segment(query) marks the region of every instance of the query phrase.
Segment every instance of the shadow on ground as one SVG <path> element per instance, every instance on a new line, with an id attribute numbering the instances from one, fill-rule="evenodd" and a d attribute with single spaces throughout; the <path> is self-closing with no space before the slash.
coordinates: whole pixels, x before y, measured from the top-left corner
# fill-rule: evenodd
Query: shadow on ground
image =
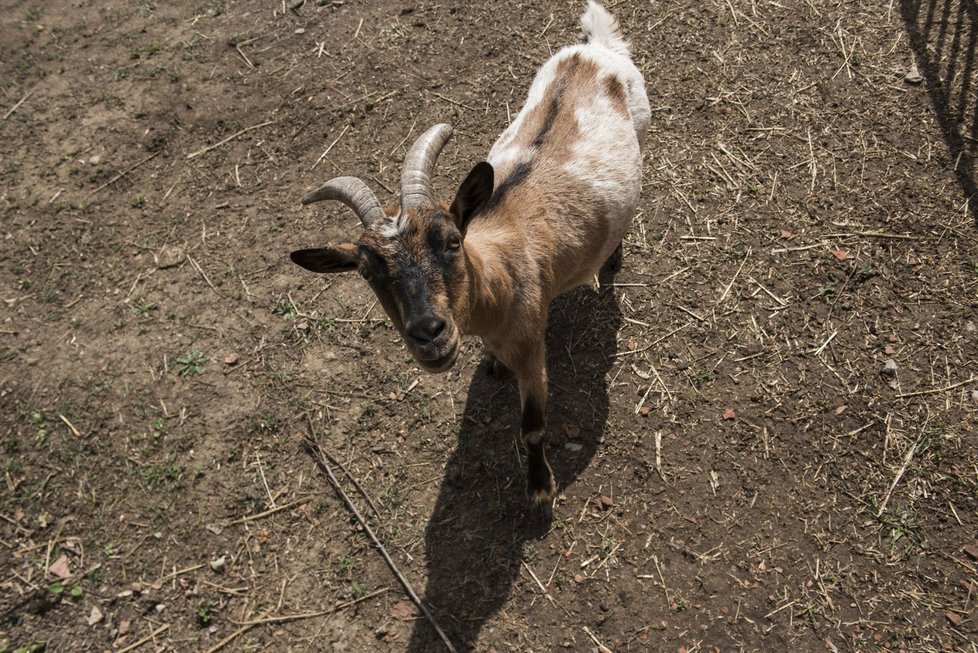
<path id="1" fill-rule="evenodd" d="M 519 439 L 519 402 L 515 382 L 491 379 L 484 363 L 476 370 L 468 392 L 457 448 L 449 461 L 433 514 L 426 531 L 427 583 L 423 596 L 441 627 L 460 651 L 472 651 L 485 622 L 505 604 L 522 567 L 526 548 L 548 532 L 551 521 L 526 508 L 522 454 L 516 445 Z M 552 437 L 548 454 L 560 491 L 570 485 L 589 464 L 604 434 L 609 408 L 607 378 L 616 350 L 616 340 L 622 317 L 609 277 L 598 292 L 590 288 L 578 289 L 556 300 L 552 307 L 547 340 L 550 387 L 547 425 Z M 417 653 L 439 650 L 442 644 L 431 626 L 423 619 L 417 621 L 408 650 Z"/>
<path id="2" fill-rule="evenodd" d="M 978 43 L 978 4 L 973 0 L 900 0 L 901 12 L 916 59 L 917 66 L 925 84 L 951 155 L 953 169 L 968 203 L 968 210 L 978 227 L 978 203 L 974 202 L 978 186 L 975 179 L 974 158 L 978 141 L 978 109 L 974 95 L 975 81 L 975 56 Z"/>

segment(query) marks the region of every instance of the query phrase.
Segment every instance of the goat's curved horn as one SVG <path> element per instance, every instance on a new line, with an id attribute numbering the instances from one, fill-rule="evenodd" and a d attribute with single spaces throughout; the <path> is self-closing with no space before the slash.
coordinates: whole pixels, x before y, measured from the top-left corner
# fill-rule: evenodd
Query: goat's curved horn
<path id="1" fill-rule="evenodd" d="M 437 124 L 429 129 L 417 139 L 408 152 L 404 161 L 401 180 L 401 205 L 402 209 L 433 202 L 431 178 L 437 158 L 452 135 L 452 127 L 447 124 Z"/>
<path id="2" fill-rule="evenodd" d="M 365 228 L 368 228 L 377 221 L 385 218 L 386 214 L 372 190 L 360 179 L 355 177 L 340 177 L 331 180 L 322 186 L 304 196 L 300 201 L 304 205 L 325 200 L 334 200 L 342 202 L 355 211 Z"/>

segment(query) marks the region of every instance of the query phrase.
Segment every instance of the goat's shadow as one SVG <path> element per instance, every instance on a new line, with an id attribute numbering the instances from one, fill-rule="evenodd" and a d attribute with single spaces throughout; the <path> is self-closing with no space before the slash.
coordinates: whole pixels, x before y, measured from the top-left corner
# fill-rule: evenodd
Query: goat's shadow
<path id="1" fill-rule="evenodd" d="M 439 624 L 460 652 L 473 650 L 484 623 L 504 605 L 521 568 L 525 544 L 542 537 L 549 529 L 550 518 L 543 518 L 526 506 L 523 450 L 518 447 L 520 414 L 516 382 L 491 379 L 483 362 L 475 372 L 469 388 L 457 446 L 446 467 L 445 476 L 425 537 L 427 581 L 423 597 Z M 612 285 L 613 273 L 604 273 L 600 290 L 582 287 L 559 298 L 552 305 L 547 339 L 549 388 L 547 424 L 551 437 L 548 456 L 560 491 L 570 485 L 589 464 L 603 435 L 609 411 L 607 377 L 616 353 L 616 340 L 622 317 Z M 444 646 L 426 619 L 417 620 L 408 650 L 415 653 L 443 650 Z"/>

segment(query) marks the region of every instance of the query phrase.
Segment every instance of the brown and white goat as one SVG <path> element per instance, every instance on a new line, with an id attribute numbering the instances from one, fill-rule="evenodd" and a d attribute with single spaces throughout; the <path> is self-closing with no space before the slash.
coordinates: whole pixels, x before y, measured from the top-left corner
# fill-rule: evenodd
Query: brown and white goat
<path id="1" fill-rule="evenodd" d="M 599 5 L 591 1 L 580 19 L 585 43 L 564 47 L 543 65 L 532 84 L 525 106 L 489 151 L 487 161 L 476 164 L 460 186 L 450 207 L 432 197 L 431 177 L 436 160 L 452 133 L 450 125 L 434 125 L 411 146 L 403 165 L 399 204 L 384 208 L 362 180 L 351 177 L 336 178 L 301 199 L 303 204 L 329 199 L 344 202 L 358 214 L 365 228 L 357 242 L 291 252 L 293 262 L 313 272 L 360 271 L 418 363 L 431 372 L 445 372 L 456 362 L 463 333 L 482 336 L 497 372 L 500 365 L 512 370 L 518 382 L 522 410 L 521 433 L 528 452 L 528 494 L 534 503 L 549 502 L 557 491 L 545 453 L 545 412 L 547 385 L 544 345 L 549 306 L 555 296 L 591 280 L 606 260 L 620 254 L 621 241 L 633 217 L 640 194 L 643 145 L 651 114 L 642 76 L 629 58 L 629 47 L 621 37 L 615 19 Z"/>

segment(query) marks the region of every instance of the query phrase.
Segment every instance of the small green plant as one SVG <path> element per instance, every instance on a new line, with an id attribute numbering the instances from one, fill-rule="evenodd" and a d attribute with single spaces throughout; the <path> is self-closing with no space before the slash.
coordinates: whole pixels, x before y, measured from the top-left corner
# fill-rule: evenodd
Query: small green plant
<path id="1" fill-rule="evenodd" d="M 199 350 L 192 349 L 185 354 L 175 359 L 180 366 L 178 370 L 178 375 L 184 377 L 195 375 L 199 375 L 203 373 L 204 367 L 208 360 Z"/>
<path id="2" fill-rule="evenodd" d="M 207 627 L 213 622 L 214 616 L 211 610 L 214 606 L 214 601 L 207 599 L 201 599 L 197 602 L 195 612 L 197 623 L 203 627 Z"/>
<path id="3" fill-rule="evenodd" d="M 129 77 L 130 72 L 129 68 L 125 67 L 120 67 L 114 71 L 113 76 L 114 81 L 121 81 Z"/>
<path id="4" fill-rule="evenodd" d="M 927 548 L 926 542 L 919 532 L 920 526 L 917 514 L 912 506 L 895 503 L 891 503 L 879 518 L 883 528 L 880 533 L 881 545 L 883 537 L 889 538 L 890 550 L 890 555 L 895 555 L 908 553 L 918 548 Z M 901 552 L 900 546 L 906 547 Z"/>
<path id="5" fill-rule="evenodd" d="M 351 581 L 350 587 L 351 589 L 352 598 L 356 600 L 362 599 L 367 593 L 367 589 L 360 584 L 356 581 Z"/>
<path id="6" fill-rule="evenodd" d="M 699 387 L 715 379 L 715 376 L 713 372 L 709 370 L 702 370 L 692 374 L 689 379 L 695 386 Z"/>
<path id="7" fill-rule="evenodd" d="M 141 468 L 138 473 L 148 488 L 152 490 L 164 485 L 170 484 L 178 481 L 183 472 L 183 468 L 171 461 L 163 463 L 160 463 Z"/>
<path id="8" fill-rule="evenodd" d="M 158 308 L 155 303 L 145 302 L 142 298 L 138 298 L 131 303 L 132 310 L 141 317 L 149 317 L 150 313 Z"/>
<path id="9" fill-rule="evenodd" d="M 144 196 L 136 196 L 131 202 L 131 207 L 139 209 L 144 208 L 148 202 Z"/>
<path id="10" fill-rule="evenodd" d="M 836 288 L 834 284 L 825 284 L 820 287 L 817 293 L 816 298 L 824 299 L 828 299 L 836 296 L 837 292 Z"/>
<path id="11" fill-rule="evenodd" d="M 39 410 L 35 410 L 31 412 L 31 421 L 37 429 L 37 438 L 38 442 L 43 442 L 47 436 L 48 424 L 47 418 L 44 412 Z"/>
<path id="12" fill-rule="evenodd" d="M 13 650 L 13 653 L 43 653 L 46 649 L 46 642 L 33 642 L 33 643 L 23 646 L 17 648 Z"/>
<path id="13" fill-rule="evenodd" d="M 280 300 L 273 311 L 277 315 L 281 317 L 285 320 L 293 320 L 297 315 L 299 311 L 296 305 L 290 298 L 287 297 Z"/>
<path id="14" fill-rule="evenodd" d="M 157 442 L 165 436 L 167 431 L 165 421 L 161 418 L 157 418 L 151 423 L 150 434 L 155 443 Z"/>
<path id="15" fill-rule="evenodd" d="M 808 603 L 801 611 L 795 614 L 795 618 L 805 618 L 810 624 L 813 629 L 817 627 L 817 620 L 823 613 L 823 607 L 814 603 Z"/>

